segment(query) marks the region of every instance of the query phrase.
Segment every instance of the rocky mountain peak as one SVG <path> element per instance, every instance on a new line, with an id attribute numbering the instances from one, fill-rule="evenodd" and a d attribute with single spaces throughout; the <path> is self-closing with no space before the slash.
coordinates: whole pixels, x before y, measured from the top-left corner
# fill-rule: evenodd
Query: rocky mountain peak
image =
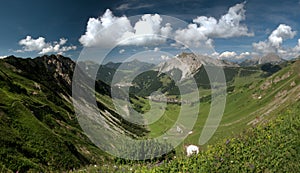
<path id="1" fill-rule="evenodd" d="M 74 69 L 76 64 L 69 58 L 65 57 L 61 55 L 46 55 L 32 59 L 30 58 L 18 58 L 13 56 L 9 56 L 9 57 L 2 60 L 14 67 L 19 71 L 21 75 L 35 81 L 41 83 L 50 88 L 57 90 L 58 92 L 62 92 L 67 95 L 71 95 L 71 82 L 73 74 Z M 56 89 L 61 87 L 61 90 Z"/>
<path id="2" fill-rule="evenodd" d="M 262 64 L 266 64 L 269 63 L 275 65 L 273 64 L 278 64 L 284 62 L 285 60 L 280 57 L 280 56 L 275 53 L 269 53 L 261 57 L 257 56 L 252 57 L 254 58 L 248 59 L 247 59 L 240 64 L 242 66 L 253 66 Z"/>
<path id="3" fill-rule="evenodd" d="M 270 53 L 266 54 L 267 55 L 261 57 L 259 60 L 258 64 L 264 64 L 269 63 L 274 64 L 279 63 L 284 61 L 280 56 L 274 53 Z"/>
<path id="4" fill-rule="evenodd" d="M 74 62 L 69 58 L 65 57 L 61 55 L 52 55 L 48 56 L 46 55 L 41 57 L 44 62 L 43 63 L 45 64 L 46 68 L 49 72 L 53 73 L 53 76 L 56 78 L 60 77 L 66 81 L 68 85 L 71 85 L 71 81 L 74 69 L 75 69 L 75 62 Z M 38 57 L 37 59 L 39 59 Z"/>
<path id="5" fill-rule="evenodd" d="M 234 63 L 228 62 L 229 61 L 215 59 L 208 56 L 202 55 L 197 55 L 193 53 L 186 53 L 184 52 L 180 54 L 175 56 L 175 57 L 168 60 L 159 64 L 158 66 L 158 70 L 160 73 L 164 73 L 169 72 L 174 69 L 179 69 L 182 73 L 181 80 L 191 77 L 196 73 L 198 72 L 200 68 L 204 65 L 211 66 L 217 66 L 234 67 L 238 67 L 238 65 Z"/>

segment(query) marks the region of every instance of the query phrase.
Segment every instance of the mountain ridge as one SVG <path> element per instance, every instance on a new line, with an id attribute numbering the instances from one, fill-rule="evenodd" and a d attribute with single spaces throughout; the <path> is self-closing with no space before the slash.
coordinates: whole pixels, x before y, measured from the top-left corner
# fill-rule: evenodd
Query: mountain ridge
<path id="1" fill-rule="evenodd" d="M 0 167 L 17 172 L 26 172 L 32 169 L 40 171 L 45 170 L 58 170 L 63 171 L 78 168 L 90 164 L 101 164 L 102 160 L 111 161 L 111 157 L 92 143 L 83 131 L 78 122 L 72 103 L 72 79 L 76 63 L 69 58 L 58 55 L 45 56 L 34 58 L 19 58 L 12 56 L 0 60 L 0 124 L 1 151 L 0 154 Z M 132 125 L 126 121 L 104 102 L 97 101 L 98 106 L 102 109 L 104 118 L 113 120 L 112 125 L 129 133 L 135 133 L 139 136 L 143 136 L 146 131 L 143 127 L 136 125 Z M 103 82 L 99 81 L 95 81 L 96 90 L 108 97 L 109 90 Z M 82 79 L 89 80 L 87 76 L 82 76 Z M 85 75 L 81 72 L 80 75 Z"/>
<path id="2" fill-rule="evenodd" d="M 266 54 L 260 57 L 259 56 L 255 56 L 249 59 L 247 59 L 241 62 L 240 65 L 243 66 L 252 66 L 261 65 L 269 63 L 273 65 L 277 65 L 286 61 L 287 60 L 282 59 L 280 56 L 275 53 L 270 53 Z"/>
<path id="3" fill-rule="evenodd" d="M 182 53 L 180 54 L 175 56 L 175 57 L 168 60 L 159 64 L 157 68 L 159 72 L 159 74 L 164 73 L 166 73 L 174 69 L 178 69 L 182 72 L 180 81 L 192 77 L 194 74 L 198 72 L 203 65 L 206 66 L 230 67 L 237 67 L 240 65 L 223 60 L 214 59 L 208 56 L 201 55 L 197 55 L 193 53 Z"/>
<path id="4" fill-rule="evenodd" d="M 5 173 L 8 170 L 24 172 L 31 170 L 56 170 L 63 171 L 92 164 L 103 164 L 103 162 L 114 162 L 114 158 L 103 152 L 93 144 L 82 130 L 77 121 L 71 100 L 71 91 L 72 77 L 76 64 L 72 59 L 57 55 L 51 55 L 34 58 L 23 59 L 12 56 L 0 60 L 0 122 L 1 146 L 4 146 L 0 153 L 0 167 L 3 167 Z M 293 101 L 285 97 L 293 94 L 293 99 L 298 99 L 296 93 L 299 89 L 298 71 L 297 66 L 299 61 L 288 61 L 281 65 L 267 65 L 252 67 L 229 66 L 224 68 L 228 90 L 229 98 L 234 105 L 240 105 L 239 111 L 243 111 L 243 105 L 239 98 L 243 98 L 252 104 L 266 104 L 259 101 L 263 100 L 273 109 L 283 106 L 274 101 Z M 105 120 L 109 121 L 108 125 L 136 138 L 145 138 L 150 131 L 147 127 L 131 124 L 114 110 L 109 93 L 112 86 L 102 81 L 95 81 L 97 105 Z M 170 81 L 166 75 L 159 74 L 158 70 L 143 73 L 134 80 L 139 87 L 140 91 L 147 89 L 147 85 L 152 82 L 154 86 L 149 87 L 149 91 L 140 95 L 131 94 L 130 102 L 136 110 L 147 111 L 147 95 L 158 89 L 168 93 L 167 97 L 177 101 L 178 93 L 174 81 Z M 208 81 L 205 70 L 202 65 L 195 72 L 194 77 L 198 83 L 199 91 L 205 88 Z M 200 98 L 204 105 L 210 103 L 210 92 L 205 91 L 205 95 Z M 221 124 L 220 128 L 224 128 L 230 125 L 230 114 L 223 118 L 226 124 Z M 181 102 L 174 102 L 167 110 L 169 111 Z M 185 89 L 189 89 L 189 84 L 182 80 Z M 259 109 L 268 113 L 268 107 Z M 81 76 L 86 80 L 90 81 L 89 76 Z M 195 62 L 191 55 L 188 62 Z M 291 88 L 293 93 L 288 93 Z M 192 101 L 187 103 L 192 105 Z M 246 118 L 251 118 L 252 114 Z M 147 81 L 153 78 L 155 80 Z"/>

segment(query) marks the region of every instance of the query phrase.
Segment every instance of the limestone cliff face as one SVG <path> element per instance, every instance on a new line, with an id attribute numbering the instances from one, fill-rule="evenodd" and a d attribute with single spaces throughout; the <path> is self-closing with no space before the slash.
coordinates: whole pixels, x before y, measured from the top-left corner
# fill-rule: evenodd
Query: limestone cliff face
<path id="1" fill-rule="evenodd" d="M 259 59 L 258 64 L 264 64 L 268 63 L 275 64 L 283 62 L 284 60 L 280 58 L 277 54 L 273 53 L 268 53 L 270 54 L 267 54 Z"/>
<path id="2" fill-rule="evenodd" d="M 192 53 L 183 53 L 179 55 L 178 55 L 173 58 L 172 58 L 165 62 L 160 63 L 158 66 L 157 70 L 161 73 L 166 73 L 171 71 L 175 69 L 179 69 L 182 73 L 181 76 L 181 80 L 183 80 L 191 77 L 198 72 L 200 68 L 204 65 L 205 66 L 215 66 L 234 67 L 238 67 L 238 65 L 234 63 L 222 60 L 215 59 L 207 56 L 201 55 L 196 55 Z"/>
<path id="3" fill-rule="evenodd" d="M 46 70 L 47 68 L 50 73 L 53 73 L 53 77 L 57 79 L 58 80 L 63 80 L 69 85 L 71 85 L 71 82 L 73 73 L 75 66 L 75 64 L 71 59 L 63 57 L 64 56 L 58 55 L 52 55 L 50 56 L 43 56 L 42 58 L 46 63 Z"/>

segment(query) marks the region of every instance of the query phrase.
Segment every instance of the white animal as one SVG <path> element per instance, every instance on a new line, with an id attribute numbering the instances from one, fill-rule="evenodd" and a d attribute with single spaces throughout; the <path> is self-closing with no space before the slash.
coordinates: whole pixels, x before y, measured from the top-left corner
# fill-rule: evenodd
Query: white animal
<path id="1" fill-rule="evenodd" d="M 199 147 L 195 145 L 190 145 L 186 146 L 186 148 L 187 156 L 191 156 L 193 154 L 198 154 L 199 152 Z"/>

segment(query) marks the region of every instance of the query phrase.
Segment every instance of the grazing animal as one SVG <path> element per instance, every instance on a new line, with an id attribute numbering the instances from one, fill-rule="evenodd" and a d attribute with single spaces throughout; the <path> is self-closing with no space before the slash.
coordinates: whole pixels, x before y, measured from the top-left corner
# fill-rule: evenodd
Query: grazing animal
<path id="1" fill-rule="evenodd" d="M 199 152 L 199 147 L 195 145 L 188 145 L 187 147 L 186 145 L 186 150 L 187 156 L 191 156 L 193 154 L 198 154 Z"/>

